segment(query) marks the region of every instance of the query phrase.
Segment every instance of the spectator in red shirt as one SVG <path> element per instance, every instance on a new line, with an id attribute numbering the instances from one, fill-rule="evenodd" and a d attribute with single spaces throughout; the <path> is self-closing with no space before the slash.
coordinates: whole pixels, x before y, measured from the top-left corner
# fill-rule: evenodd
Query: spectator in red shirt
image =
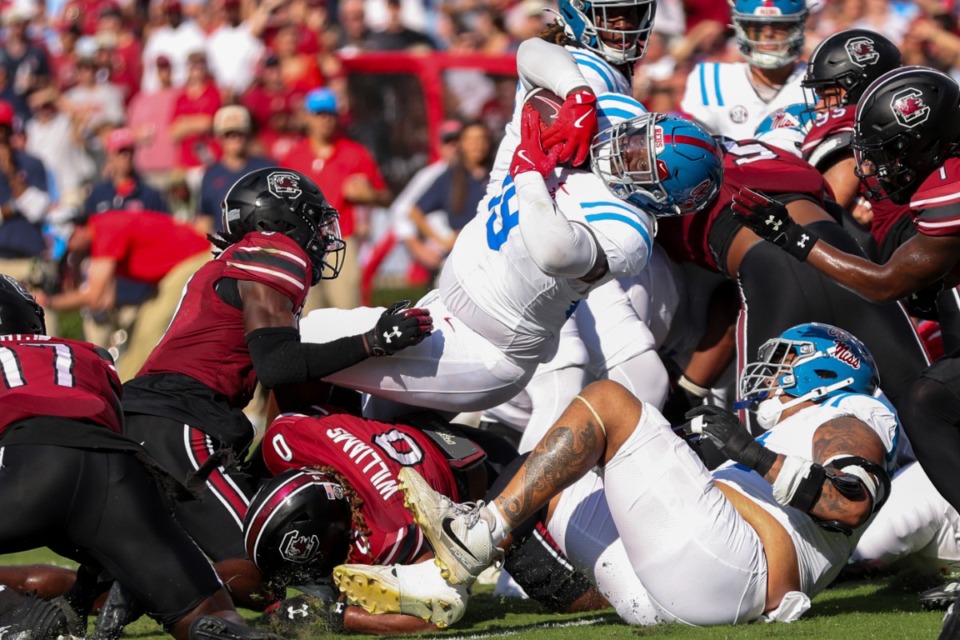
<path id="1" fill-rule="evenodd" d="M 35 292 L 38 302 L 57 311 L 86 308 L 96 312 L 111 308 L 115 300 L 117 276 L 124 276 L 137 281 L 157 285 L 157 294 L 143 305 L 128 342 L 129 347 L 118 362 L 118 372 L 122 381 L 133 378 L 162 336 L 175 311 L 183 289 L 193 273 L 209 260 L 210 243 L 189 225 L 177 221 L 168 215 L 156 212 L 107 211 L 88 218 L 79 218 L 69 241 L 69 251 L 90 254 L 90 262 L 86 283 L 81 288 L 47 297 L 41 292 Z"/>
<path id="2" fill-rule="evenodd" d="M 160 87 L 155 91 L 137 93 L 129 105 L 127 116 L 127 125 L 133 131 L 138 143 L 134 159 L 137 170 L 151 183 L 166 186 L 169 173 L 177 166 L 179 149 L 170 135 L 169 129 L 180 90 L 173 87 L 171 62 L 163 55 L 156 60 L 156 72 Z"/>
<path id="3" fill-rule="evenodd" d="M 374 159 L 364 146 L 337 133 L 337 101 L 331 90 L 322 87 L 307 94 L 304 103 L 307 138 L 292 148 L 284 160 L 286 165 L 304 173 L 316 182 L 331 205 L 340 212 L 340 226 L 342 235 L 349 247 L 353 235 L 362 235 L 365 230 L 357 219 L 356 205 L 387 206 L 391 200 L 391 195 Z M 344 265 L 337 280 L 325 280 L 311 289 L 304 312 L 323 307 L 354 308 L 360 305 L 359 270 L 356 252 L 347 252 Z"/>
<path id="4" fill-rule="evenodd" d="M 123 88 L 125 101 L 129 103 L 133 96 L 140 90 L 142 69 L 141 60 L 141 43 L 130 28 L 125 27 L 122 14 L 119 9 L 113 6 L 108 6 L 101 11 L 99 18 L 96 38 L 98 49 L 96 58 L 99 68 L 105 70 L 110 82 Z"/>
<path id="5" fill-rule="evenodd" d="M 298 31 L 294 25 L 287 25 L 277 32 L 273 41 L 273 49 L 279 61 L 284 83 L 294 91 L 304 92 L 324 84 L 324 79 L 318 66 L 316 56 L 300 53 L 298 45 Z"/>
<path id="6" fill-rule="evenodd" d="M 215 162 L 219 154 L 219 149 L 213 136 L 213 118 L 221 104 L 220 92 L 213 81 L 207 66 L 206 56 L 202 51 L 189 54 L 187 81 L 175 104 L 169 135 L 180 144 L 179 166 L 184 169 L 191 188 L 194 192 L 198 189 L 205 167 Z"/>

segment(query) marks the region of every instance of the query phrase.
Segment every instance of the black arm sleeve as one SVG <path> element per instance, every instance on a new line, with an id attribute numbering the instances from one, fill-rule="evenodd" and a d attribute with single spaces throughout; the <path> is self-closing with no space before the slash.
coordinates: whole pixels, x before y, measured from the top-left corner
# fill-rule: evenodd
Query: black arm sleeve
<path id="1" fill-rule="evenodd" d="M 269 327 L 255 330 L 247 334 L 246 341 L 258 379 L 268 389 L 283 384 L 298 383 L 322 378 L 366 359 L 368 354 L 361 335 L 346 337 L 327 343 L 318 344 L 301 343 L 298 330 L 291 327 Z"/>

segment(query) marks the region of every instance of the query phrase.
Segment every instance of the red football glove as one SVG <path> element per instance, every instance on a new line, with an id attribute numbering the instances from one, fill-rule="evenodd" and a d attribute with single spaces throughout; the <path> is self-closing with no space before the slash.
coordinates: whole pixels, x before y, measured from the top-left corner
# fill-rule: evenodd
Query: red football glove
<path id="1" fill-rule="evenodd" d="M 541 145 L 541 121 L 539 113 L 529 105 L 524 105 L 521 117 L 521 139 L 514 154 L 509 170 L 511 176 L 515 177 L 521 173 L 536 171 L 545 177 L 551 173 L 556 166 L 559 148 L 552 149 L 549 153 L 545 153 Z"/>
<path id="2" fill-rule="evenodd" d="M 580 90 L 567 96 L 554 123 L 544 131 L 542 140 L 544 149 L 551 150 L 556 144 L 560 150 L 558 163 L 566 163 L 572 160 L 571 165 L 576 166 L 583 164 L 588 157 L 592 141 L 598 130 L 596 103 L 597 97 L 589 90 Z"/>

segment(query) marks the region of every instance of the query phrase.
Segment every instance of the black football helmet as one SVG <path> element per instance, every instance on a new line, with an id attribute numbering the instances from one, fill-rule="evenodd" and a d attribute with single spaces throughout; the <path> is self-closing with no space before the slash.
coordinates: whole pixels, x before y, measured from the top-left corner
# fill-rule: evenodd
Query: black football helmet
<path id="1" fill-rule="evenodd" d="M 802 87 L 809 90 L 805 96 L 808 108 L 815 111 L 824 111 L 831 108 L 841 107 L 857 103 L 869 85 L 883 74 L 902 66 L 901 54 L 896 45 L 883 35 L 866 29 L 849 29 L 830 36 L 823 40 L 812 53 L 805 75 L 801 83 Z M 818 98 L 822 99 L 824 104 L 816 106 Z"/>
<path id="2" fill-rule="evenodd" d="M 923 181 L 955 151 L 960 137 L 960 87 L 949 76 L 928 67 L 907 66 L 886 73 L 869 86 L 857 105 L 852 145 L 857 163 L 856 173 L 868 190 L 868 198 L 878 200 L 888 196 L 896 204 L 905 204 Z"/>
<path id="3" fill-rule="evenodd" d="M 18 281 L 7 275 L 0 273 L 0 335 L 19 334 L 46 334 L 44 311 L 29 292 L 20 285 Z"/>
<path id="4" fill-rule="evenodd" d="M 250 506 L 244 521 L 244 539 L 247 555 L 258 567 L 272 587 L 279 588 L 286 585 L 312 584 L 331 575 L 334 567 L 346 561 L 351 542 L 352 528 L 351 506 L 341 484 L 329 476 L 313 470 L 304 468 L 288 470 L 276 476 L 259 489 Z"/>
<path id="5" fill-rule="evenodd" d="M 223 231 L 219 236 L 228 243 L 239 242 L 247 233 L 258 231 L 281 233 L 289 237 L 305 250 L 312 263 L 314 285 L 321 279 L 336 278 L 342 266 L 346 245 L 340 234 L 338 212 L 328 203 L 319 187 L 308 177 L 296 171 L 275 166 L 254 171 L 245 175 L 235 182 L 225 197 L 222 206 Z"/>

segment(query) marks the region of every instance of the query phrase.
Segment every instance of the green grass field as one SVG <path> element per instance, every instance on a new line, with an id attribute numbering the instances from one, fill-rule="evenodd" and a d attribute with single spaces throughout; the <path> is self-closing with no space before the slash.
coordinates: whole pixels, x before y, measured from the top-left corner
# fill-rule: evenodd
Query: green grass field
<path id="1" fill-rule="evenodd" d="M 844 582 L 818 596 L 811 611 L 802 620 L 792 624 L 757 624 L 732 627 L 694 628 L 672 625 L 653 628 L 637 628 L 621 624 L 611 610 L 594 614 L 564 615 L 545 614 L 539 606 L 528 601 L 504 600 L 493 596 L 490 587 L 479 587 L 463 620 L 456 627 L 436 637 L 488 638 L 517 637 L 545 640 L 581 640 L 660 637 L 717 640 L 725 639 L 814 638 L 851 640 L 932 639 L 938 636 L 943 613 L 919 610 L 916 595 L 918 591 L 937 582 L 905 572 L 871 581 Z M 0 564 L 52 563 L 67 567 L 75 564 L 44 550 L 39 550 L 0 557 Z M 167 637 L 156 623 L 144 618 L 127 628 L 127 636 L 143 640 Z M 323 639 L 337 637 L 318 628 L 299 635 L 300 639 L 312 638 Z M 256 619 L 256 613 L 244 612 L 248 619 Z"/>

